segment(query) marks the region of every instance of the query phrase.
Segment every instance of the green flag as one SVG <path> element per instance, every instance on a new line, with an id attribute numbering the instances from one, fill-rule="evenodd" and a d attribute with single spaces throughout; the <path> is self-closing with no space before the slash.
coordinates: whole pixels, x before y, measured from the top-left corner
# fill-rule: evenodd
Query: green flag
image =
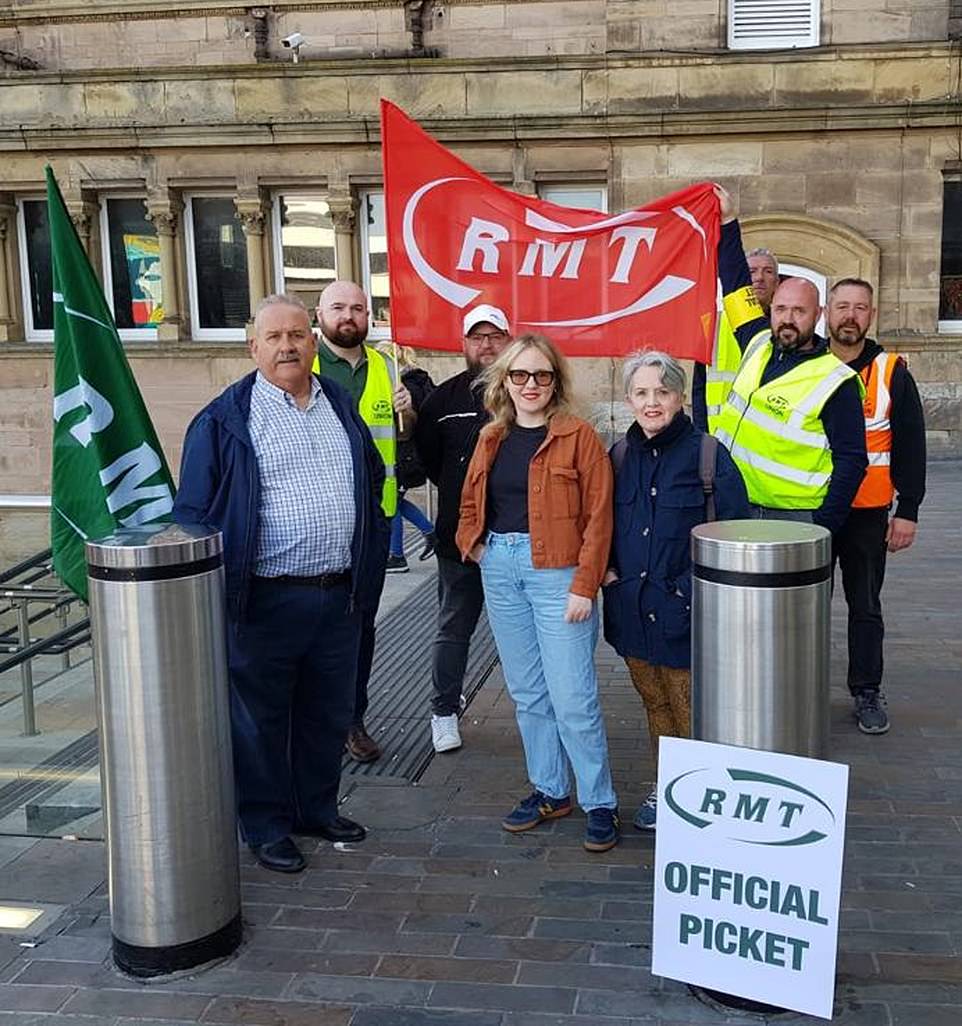
<path id="1" fill-rule="evenodd" d="M 51 533 L 54 567 L 64 583 L 82 599 L 88 598 L 84 541 L 109 535 L 119 527 L 169 520 L 173 504 L 174 484 L 135 380 L 126 359 L 109 307 L 68 213 L 52 170 L 46 167 L 48 211 L 51 241 L 54 312 L 54 372 Z"/>

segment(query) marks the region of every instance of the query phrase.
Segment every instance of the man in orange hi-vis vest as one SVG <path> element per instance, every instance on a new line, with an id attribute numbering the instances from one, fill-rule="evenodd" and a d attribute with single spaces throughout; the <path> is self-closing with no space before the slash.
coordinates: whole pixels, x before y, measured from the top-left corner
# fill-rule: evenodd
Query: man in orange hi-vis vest
<path id="1" fill-rule="evenodd" d="M 915 538 L 919 507 L 925 494 L 925 432 L 922 406 L 917 387 L 902 358 L 886 351 L 866 335 L 875 315 L 873 287 L 863 279 L 845 278 L 836 283 L 829 293 L 826 314 L 831 348 L 837 357 L 862 376 L 866 389 L 864 408 L 869 466 L 846 523 L 833 537 L 833 558 L 840 566 L 848 613 L 848 685 L 855 701 L 855 717 L 863 733 L 882 734 L 890 729 L 882 687 L 884 629 L 880 598 L 887 555 L 910 547 Z M 889 514 L 897 494 L 894 516 Z"/>

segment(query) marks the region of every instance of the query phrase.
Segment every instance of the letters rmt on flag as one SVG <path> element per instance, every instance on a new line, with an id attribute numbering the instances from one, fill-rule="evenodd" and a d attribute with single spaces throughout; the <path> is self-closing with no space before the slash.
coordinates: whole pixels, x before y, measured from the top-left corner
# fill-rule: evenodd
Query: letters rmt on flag
<path id="1" fill-rule="evenodd" d="M 710 183 L 702 183 L 653 201 L 644 207 L 612 215 L 569 208 L 501 188 L 440 145 L 394 105 L 382 99 L 381 114 L 392 332 L 395 341 L 407 345 L 460 351 L 463 315 L 473 306 L 487 302 L 506 311 L 516 336 L 528 332 L 546 333 L 569 356 L 618 356 L 647 345 L 702 362 L 709 361 L 714 336 L 719 206 Z"/>
<path id="2" fill-rule="evenodd" d="M 45 168 L 52 257 L 54 328 L 54 374 L 51 533 L 54 567 L 64 583 L 82 599 L 88 598 L 84 540 L 105 537 L 119 528 L 169 520 L 173 504 L 174 484 L 135 380 L 126 359 L 110 310 L 72 223 L 50 167 Z"/>

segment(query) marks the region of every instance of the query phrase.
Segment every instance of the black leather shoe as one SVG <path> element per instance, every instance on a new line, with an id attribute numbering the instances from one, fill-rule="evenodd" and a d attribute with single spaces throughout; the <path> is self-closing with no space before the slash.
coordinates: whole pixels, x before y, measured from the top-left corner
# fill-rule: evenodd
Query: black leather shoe
<path id="1" fill-rule="evenodd" d="M 302 836 L 317 837 L 333 842 L 359 842 L 364 840 L 366 836 L 366 831 L 364 827 L 354 821 L 337 815 L 332 821 L 326 824 L 319 824 L 315 825 L 299 823 L 294 825 L 294 833 Z"/>
<path id="2" fill-rule="evenodd" d="M 304 857 L 290 837 L 284 837 L 276 841 L 260 845 L 250 845 L 250 850 L 259 864 L 268 870 L 285 873 L 296 873 L 304 870 L 306 863 Z"/>

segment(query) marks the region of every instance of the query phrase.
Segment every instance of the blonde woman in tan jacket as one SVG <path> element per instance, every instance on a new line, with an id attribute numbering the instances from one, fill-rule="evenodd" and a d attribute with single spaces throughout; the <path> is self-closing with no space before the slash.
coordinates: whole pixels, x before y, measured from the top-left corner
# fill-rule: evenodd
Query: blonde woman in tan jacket
<path id="1" fill-rule="evenodd" d="M 518 803 L 502 822 L 507 831 L 520 832 L 571 812 L 570 778 L 573 770 L 578 800 L 587 815 L 585 846 L 588 851 L 606 851 L 618 843 L 619 825 L 593 657 L 598 635 L 597 593 L 606 568 L 612 532 L 612 470 L 607 454 L 592 426 L 569 413 L 571 385 L 566 361 L 547 338 L 529 334 L 516 340 L 485 373 L 485 405 L 492 419 L 482 432 L 469 467 L 462 497 L 457 543 L 463 557 L 480 565 L 486 605 L 509 693 L 514 701 L 533 793 Z"/>

